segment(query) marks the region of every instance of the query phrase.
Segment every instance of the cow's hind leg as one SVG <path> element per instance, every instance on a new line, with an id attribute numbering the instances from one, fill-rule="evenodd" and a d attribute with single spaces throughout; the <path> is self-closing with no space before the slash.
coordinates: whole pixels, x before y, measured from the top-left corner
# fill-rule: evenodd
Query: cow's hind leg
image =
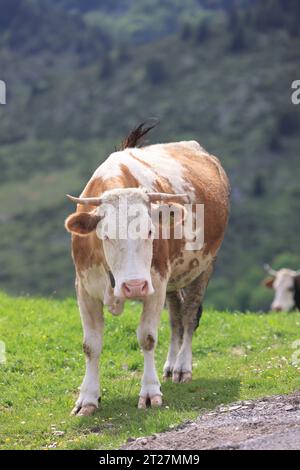
<path id="1" fill-rule="evenodd" d="M 77 294 L 83 329 L 84 335 L 83 346 L 83 350 L 85 354 L 86 362 L 86 369 L 85 376 L 81 385 L 79 397 L 71 414 L 85 416 L 91 415 L 97 410 L 100 399 L 99 372 L 99 358 L 102 347 L 102 336 L 104 323 L 103 312 L 103 307 L 101 301 L 91 298 L 81 285 L 77 285 Z"/>
<path id="2" fill-rule="evenodd" d="M 185 293 L 181 311 L 183 327 L 183 339 L 181 347 L 177 356 L 173 371 L 172 380 L 176 383 L 180 383 L 189 382 L 192 378 L 192 340 L 194 331 L 197 329 L 202 313 L 202 303 L 209 280 L 213 270 L 213 264 L 206 271 L 199 276 L 189 285 L 184 289 Z"/>
<path id="3" fill-rule="evenodd" d="M 183 326 L 181 309 L 182 307 L 182 298 L 179 292 L 172 292 L 167 295 L 167 305 L 169 313 L 171 332 L 171 339 L 166 362 L 165 362 L 163 374 L 165 380 L 170 377 L 172 377 L 173 371 L 177 356 L 182 344 L 184 331 Z"/>

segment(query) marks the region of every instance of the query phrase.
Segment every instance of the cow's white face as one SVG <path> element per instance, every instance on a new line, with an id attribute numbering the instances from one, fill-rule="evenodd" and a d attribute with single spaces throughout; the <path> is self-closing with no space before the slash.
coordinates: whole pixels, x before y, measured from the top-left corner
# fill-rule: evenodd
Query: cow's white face
<path id="1" fill-rule="evenodd" d="M 293 309 L 295 305 L 295 278 L 297 274 L 296 272 L 288 269 L 280 269 L 276 274 L 276 276 L 272 283 L 271 281 L 268 287 L 273 287 L 275 292 L 275 296 L 273 301 L 270 308 L 274 311 L 289 311 Z"/>
<path id="2" fill-rule="evenodd" d="M 101 207 L 99 207 L 98 213 L 102 218 L 97 227 L 96 233 L 103 243 L 103 247 L 106 261 L 115 280 L 114 293 L 116 297 L 134 298 L 147 296 L 154 293 L 150 272 L 153 252 L 153 241 L 154 229 L 150 215 L 150 205 L 144 191 L 137 189 L 124 189 L 120 190 L 113 190 L 103 195 Z"/>
<path id="3" fill-rule="evenodd" d="M 158 216 L 162 209 L 169 209 L 169 205 L 164 203 L 150 206 L 152 202 L 172 201 L 179 198 L 180 202 L 187 199 L 187 195 L 181 194 L 149 193 L 144 188 L 111 189 L 97 198 L 79 198 L 69 197 L 75 202 L 82 204 L 96 206 L 95 210 L 91 212 L 76 212 L 67 218 L 65 224 L 67 230 L 81 236 L 86 236 L 96 231 L 98 238 L 102 240 L 104 254 L 114 285 L 114 296 L 124 298 L 138 298 L 153 294 L 154 291 L 150 274 L 153 252 L 153 240 L 158 230 L 166 224 L 176 226 L 185 215 L 185 210 L 182 204 L 176 205 L 171 204 L 171 211 L 167 210 L 161 221 Z M 173 211 L 180 215 L 172 220 L 171 215 Z"/>

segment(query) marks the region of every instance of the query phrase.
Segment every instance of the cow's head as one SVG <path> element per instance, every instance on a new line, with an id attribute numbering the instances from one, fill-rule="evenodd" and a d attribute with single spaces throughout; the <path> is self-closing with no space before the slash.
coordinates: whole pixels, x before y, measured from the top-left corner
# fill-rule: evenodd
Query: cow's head
<path id="1" fill-rule="evenodd" d="M 161 209 L 172 202 L 188 202 L 185 194 L 148 193 L 144 188 L 129 188 L 127 189 L 115 189 L 104 192 L 101 197 L 91 198 L 76 198 L 67 196 L 76 203 L 97 207 L 93 212 L 77 212 L 68 217 L 65 224 L 67 230 L 81 236 L 87 236 L 95 231 L 98 238 L 102 240 L 104 254 L 110 273 L 114 297 L 138 298 L 153 294 L 154 290 L 150 273 L 153 253 L 153 239 L 157 227 L 153 224 L 153 204 L 159 202 L 154 207 Z M 183 209 L 183 205 L 176 205 Z"/>
<path id="2" fill-rule="evenodd" d="M 273 270 L 270 266 L 266 265 L 265 264 L 265 268 L 270 275 L 270 277 L 264 280 L 264 284 L 266 287 L 274 289 L 275 293 L 274 299 L 271 305 L 271 310 L 276 311 L 290 311 L 296 307 L 300 310 L 300 272 L 287 269 L 282 269 L 278 271 Z"/>

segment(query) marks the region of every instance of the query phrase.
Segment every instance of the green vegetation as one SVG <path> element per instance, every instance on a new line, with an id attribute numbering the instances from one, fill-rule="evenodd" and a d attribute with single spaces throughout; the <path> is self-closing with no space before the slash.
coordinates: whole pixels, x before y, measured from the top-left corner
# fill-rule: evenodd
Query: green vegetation
<path id="1" fill-rule="evenodd" d="M 0 340 L 6 343 L 6 363 L 0 365 L 0 449 L 38 449 L 55 447 L 59 449 L 116 448 L 129 437 L 141 436 L 165 430 L 216 406 L 238 400 L 294 391 L 300 386 L 299 368 L 292 364 L 293 341 L 299 338 L 300 314 L 236 314 L 212 311 L 205 312 L 193 342 L 193 381 L 188 384 L 163 383 L 164 405 L 161 409 L 141 411 L 136 409 L 143 366 L 143 360 L 137 341 L 135 331 L 139 322 L 140 308 L 138 304 L 128 303 L 123 315 L 118 318 L 106 313 L 104 348 L 101 360 L 102 392 L 102 408 L 95 416 L 87 418 L 69 417 L 84 373 L 84 357 L 81 349 L 82 333 L 75 300 L 56 301 L 47 299 L 13 298 L 1 294 Z M 160 376 L 167 352 L 169 337 L 169 327 L 166 313 L 164 312 L 159 332 L 159 342 L 156 353 L 156 361 Z"/>
<path id="2" fill-rule="evenodd" d="M 73 271 L 69 253 L 69 238 L 63 227 L 64 218 L 75 208 L 65 200 L 65 193 L 79 194 L 94 170 L 119 143 L 132 127 L 148 118 L 160 118 L 160 124 L 150 135 L 151 142 L 196 139 L 211 152 L 219 156 L 230 177 L 232 185 L 232 214 L 227 234 L 208 293 L 207 303 L 217 309 L 258 310 L 268 308 L 272 293 L 260 286 L 264 273 L 262 267 L 265 262 L 281 267 L 300 268 L 299 238 L 300 180 L 299 152 L 300 108 L 291 104 L 291 83 L 299 77 L 299 29 L 295 23 L 298 17 L 299 0 L 267 0 L 263 2 L 204 1 L 200 0 L 157 2 L 146 0 L 133 1 L 33 0 L 17 0 L 2 0 L 3 10 L 0 16 L 0 78 L 7 82 L 7 106 L 0 106 L 0 287 L 12 293 L 32 293 L 63 296 L 73 291 Z"/>

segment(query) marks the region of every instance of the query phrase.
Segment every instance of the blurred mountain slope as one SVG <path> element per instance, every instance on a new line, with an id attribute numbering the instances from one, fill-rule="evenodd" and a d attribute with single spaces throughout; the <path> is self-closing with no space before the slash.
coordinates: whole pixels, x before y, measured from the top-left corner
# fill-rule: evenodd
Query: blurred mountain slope
<path id="1" fill-rule="evenodd" d="M 300 268 L 299 237 L 299 149 L 300 108 L 291 104 L 291 82 L 299 77 L 299 33 L 295 20 L 299 3 L 275 1 L 253 2 L 243 8 L 208 8 L 208 2 L 183 2 L 170 2 L 174 8 L 180 4 L 174 30 L 162 29 L 162 33 L 145 36 L 139 41 L 134 40 L 131 12 L 121 28 L 122 35 L 110 34 L 105 21 L 92 25 L 85 15 L 94 10 L 93 1 L 88 9 L 65 8 L 69 0 L 52 2 L 33 0 L 0 0 L 0 8 L 6 7 L 6 20 L 0 20 L 0 79 L 7 81 L 8 105 L 0 107 L 0 195 L 2 206 L 0 213 L 0 282 L 2 287 L 13 292 L 35 292 L 46 294 L 56 291 L 61 295 L 72 292 L 73 273 L 68 250 L 69 240 L 63 228 L 64 217 L 74 209 L 63 197 L 68 192 L 78 194 L 95 168 L 109 154 L 132 127 L 150 117 L 160 118 L 160 124 L 150 137 L 151 142 L 196 138 L 206 148 L 220 157 L 231 178 L 233 188 L 231 221 L 214 280 L 210 286 L 209 299 L 217 308 L 257 309 L 268 307 L 269 295 L 259 284 L 263 274 L 261 267 L 265 261 L 274 262 L 276 268 L 283 264 Z M 114 22 L 117 15 L 124 21 L 119 9 L 120 2 L 101 2 L 103 12 Z M 121 2 L 133 11 L 150 4 L 146 0 L 141 2 Z M 157 17 L 162 12 L 148 11 L 147 22 L 163 25 Z"/>

